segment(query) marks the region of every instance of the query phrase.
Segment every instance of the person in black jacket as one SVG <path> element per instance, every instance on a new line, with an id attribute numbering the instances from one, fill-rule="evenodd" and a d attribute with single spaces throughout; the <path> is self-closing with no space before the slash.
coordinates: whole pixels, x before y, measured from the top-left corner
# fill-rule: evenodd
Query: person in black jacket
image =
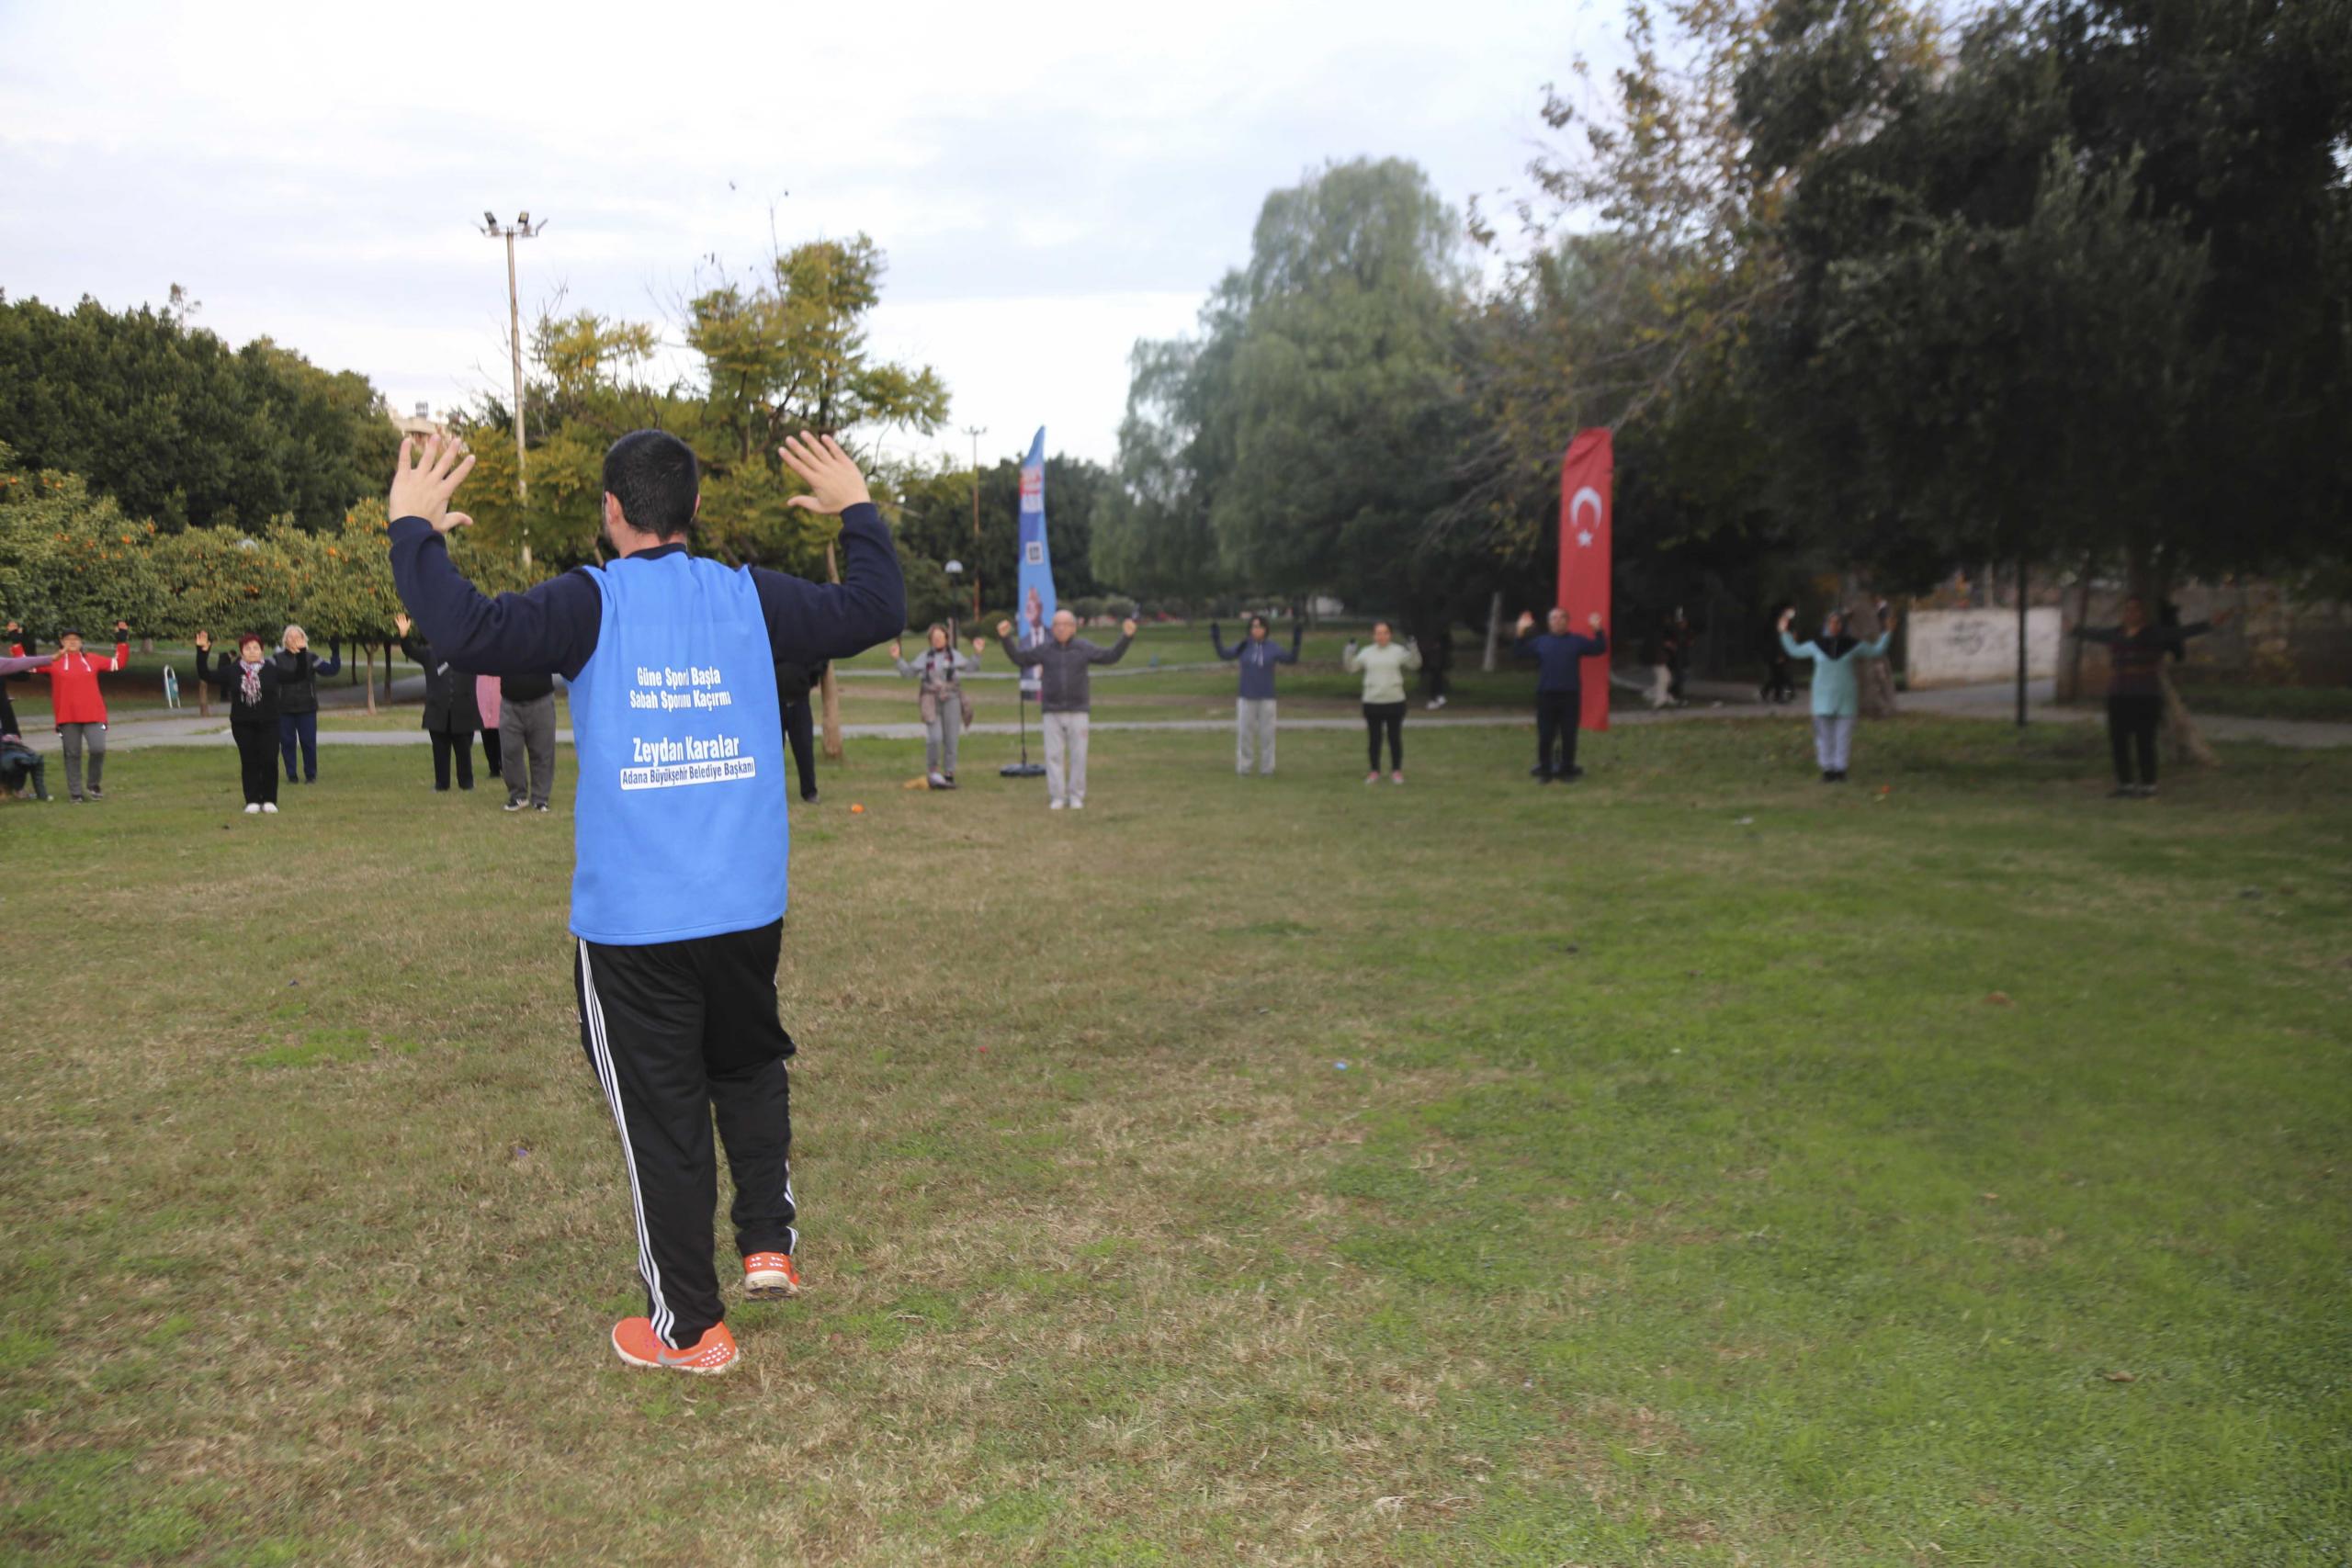
<path id="1" fill-rule="evenodd" d="M 550 811 L 557 730 L 555 684 L 552 675 L 530 673 L 499 676 L 504 779 L 509 795 L 503 809 L 510 812 L 528 809 L 542 813 Z"/>
<path id="2" fill-rule="evenodd" d="M 288 783 L 297 782 L 296 763 L 299 744 L 304 783 L 317 782 L 317 679 L 341 673 L 339 645 L 331 646 L 331 655 L 323 661 L 308 652 L 307 635 L 300 626 L 288 625 L 281 635 L 281 649 L 273 659 L 280 672 L 278 744 Z"/>
<path id="3" fill-rule="evenodd" d="M 815 773 L 811 694 L 821 685 L 824 664 L 807 665 L 792 661 L 779 661 L 774 666 L 782 725 L 799 781 L 800 799 L 808 804 L 820 799 Z"/>
<path id="4" fill-rule="evenodd" d="M 277 780 L 276 761 L 282 693 L 288 677 L 278 663 L 266 655 L 260 635 L 247 632 L 238 638 L 236 659 L 210 666 L 209 633 L 199 629 L 195 637 L 198 679 L 214 685 L 230 705 L 232 735 L 239 751 L 245 814 L 277 814 Z M 306 651 L 296 655 L 298 671 L 307 673 L 311 656 Z"/>
<path id="5" fill-rule="evenodd" d="M 481 722 L 472 673 L 458 670 L 436 655 L 428 640 L 410 637 L 413 623 L 403 612 L 394 618 L 403 655 L 424 669 L 427 682 L 422 726 L 432 737 L 436 793 L 449 791 L 453 761 L 458 789 L 469 792 L 473 787 L 472 739 Z"/>

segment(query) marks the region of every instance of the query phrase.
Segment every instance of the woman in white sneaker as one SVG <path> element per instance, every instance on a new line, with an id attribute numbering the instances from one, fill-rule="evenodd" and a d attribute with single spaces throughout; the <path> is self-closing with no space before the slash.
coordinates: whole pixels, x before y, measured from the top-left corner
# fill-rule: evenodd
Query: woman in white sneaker
<path id="1" fill-rule="evenodd" d="M 312 656 L 305 649 L 295 651 L 294 674 L 267 656 L 260 635 L 247 632 L 238 639 L 236 659 L 209 667 L 209 633 L 199 629 L 195 637 L 198 679 L 213 683 L 230 705 L 232 730 L 240 756 L 245 814 L 277 814 L 279 703 L 282 686 L 309 679 Z"/>
<path id="2" fill-rule="evenodd" d="M 927 629 L 927 649 L 911 663 L 902 657 L 902 644 L 894 641 L 889 653 L 899 675 L 919 680 L 918 704 L 926 737 L 926 782 L 934 789 L 956 789 L 958 746 L 963 727 L 970 721 L 969 702 L 958 677 L 978 669 L 978 659 L 987 647 L 985 638 L 974 637 L 972 656 L 954 649 L 947 626 L 934 622 Z"/>
<path id="3" fill-rule="evenodd" d="M 1351 638 L 1343 651 L 1343 669 L 1363 674 L 1362 707 L 1366 725 L 1370 769 L 1364 783 L 1374 784 L 1379 781 L 1382 738 L 1386 737 L 1391 761 L 1391 783 L 1403 785 L 1401 730 L 1408 705 L 1405 675 L 1421 666 L 1421 657 L 1416 644 L 1395 642 L 1392 624 L 1385 619 L 1373 624 L 1373 645 L 1363 649 Z"/>

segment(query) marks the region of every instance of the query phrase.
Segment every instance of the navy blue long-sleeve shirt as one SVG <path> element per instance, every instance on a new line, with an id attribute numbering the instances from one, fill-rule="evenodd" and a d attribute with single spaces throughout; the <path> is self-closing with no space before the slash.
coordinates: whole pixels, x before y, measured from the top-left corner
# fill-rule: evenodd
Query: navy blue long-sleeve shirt
<path id="1" fill-rule="evenodd" d="M 1240 662 L 1238 696 L 1245 700 L 1270 700 L 1275 696 L 1275 664 L 1296 664 L 1303 637 L 1303 622 L 1294 622 L 1292 641 L 1287 652 L 1275 644 L 1271 637 L 1256 640 L 1245 636 L 1238 645 L 1229 649 L 1223 642 L 1217 622 L 1211 625 L 1213 645 L 1220 660 Z"/>
<path id="2" fill-rule="evenodd" d="M 602 629 L 602 594 L 583 566 L 521 592 L 485 596 L 454 567 L 443 538 L 422 517 L 409 516 L 391 523 L 390 555 L 396 592 L 439 659 L 469 672 L 493 675 L 554 673 L 575 679 L 594 653 Z M 843 512 L 841 533 L 842 581 L 822 585 L 763 568 L 751 569 L 775 660 L 810 664 L 854 654 L 899 635 L 905 624 L 905 585 L 889 532 L 876 506 L 865 502 Z M 649 558 L 685 549 L 680 541 L 640 553 Z"/>
<path id="3" fill-rule="evenodd" d="M 1589 637 L 1574 633 L 1555 634 L 1544 633 L 1519 637 L 1515 645 L 1516 657 L 1534 660 L 1539 665 L 1539 692 L 1580 691 L 1580 660 L 1607 652 L 1608 643 L 1605 630 Z"/>

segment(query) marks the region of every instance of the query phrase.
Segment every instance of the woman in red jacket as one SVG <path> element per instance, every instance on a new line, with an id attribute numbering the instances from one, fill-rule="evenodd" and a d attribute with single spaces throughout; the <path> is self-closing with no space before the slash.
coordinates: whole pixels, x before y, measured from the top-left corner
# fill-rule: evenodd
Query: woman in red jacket
<path id="1" fill-rule="evenodd" d="M 119 671 L 129 666 L 128 622 L 117 621 L 117 645 L 112 658 L 85 654 L 80 631 L 68 629 L 62 637 L 62 649 L 44 672 L 51 682 L 54 725 L 61 738 L 69 801 L 84 801 L 83 758 L 85 746 L 89 753 L 87 799 L 99 801 L 106 749 L 107 710 L 96 678 L 98 674 Z M 11 655 L 23 656 L 27 651 L 20 640 L 11 643 Z M 5 630 L 19 637 L 22 630 L 12 621 Z"/>

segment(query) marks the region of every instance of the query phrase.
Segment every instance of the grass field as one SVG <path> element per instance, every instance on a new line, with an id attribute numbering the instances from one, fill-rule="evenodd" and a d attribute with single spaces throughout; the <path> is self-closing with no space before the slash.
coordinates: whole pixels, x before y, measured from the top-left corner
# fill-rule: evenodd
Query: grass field
<path id="1" fill-rule="evenodd" d="M 991 773 L 1012 742 L 975 740 L 956 795 L 901 792 L 920 746 L 861 742 L 793 827 L 795 894 L 781 984 L 795 1066 L 807 1297 L 732 1313 L 745 1363 L 707 1382 L 622 1368 L 605 1344 L 612 1318 L 641 1308 L 618 1148 L 577 1043 L 563 928 L 571 820 L 502 816 L 492 795 L 434 796 L 420 751 L 340 747 L 277 819 L 236 817 L 234 760 L 217 749 L 125 752 L 101 807 L 0 805 L 9 917 L 0 936 L 0 1560 L 20 1563 L 2342 1564 L 2352 1551 L 2352 757 L 2241 747 L 2148 805 L 2104 799 L 2101 736 L 1910 718 L 1864 729 L 1851 786 L 1815 784 L 1802 720 L 1653 727 L 1588 739 L 1586 783 L 1538 790 L 1521 730 L 1408 731 L 1410 784 L 1366 789 L 1353 736 L 1295 734 L 1276 780 L 1236 780 L 1222 735 L 1102 736 L 1083 816 Z"/>

